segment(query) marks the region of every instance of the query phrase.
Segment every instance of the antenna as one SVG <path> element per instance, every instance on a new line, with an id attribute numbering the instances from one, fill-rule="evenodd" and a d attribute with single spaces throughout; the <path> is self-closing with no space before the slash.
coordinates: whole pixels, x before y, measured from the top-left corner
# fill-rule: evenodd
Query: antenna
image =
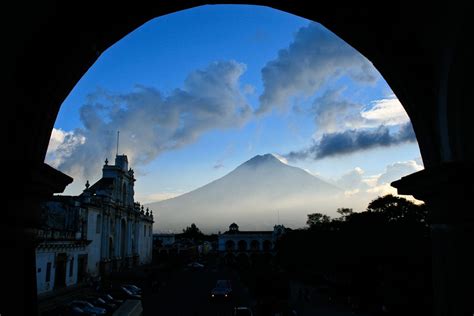
<path id="1" fill-rule="evenodd" d="M 119 150 L 118 152 L 119 148 L 119 133 L 121 132 L 117 131 L 117 147 L 116 156 L 118 156 Z"/>

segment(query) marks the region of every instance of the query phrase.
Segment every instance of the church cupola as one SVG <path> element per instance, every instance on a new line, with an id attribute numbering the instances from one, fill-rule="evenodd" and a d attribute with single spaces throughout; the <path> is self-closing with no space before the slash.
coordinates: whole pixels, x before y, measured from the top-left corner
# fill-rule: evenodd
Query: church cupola
<path id="1" fill-rule="evenodd" d="M 239 231 L 239 227 L 236 223 L 232 223 L 229 227 L 229 232 L 234 232 L 234 233 Z"/>

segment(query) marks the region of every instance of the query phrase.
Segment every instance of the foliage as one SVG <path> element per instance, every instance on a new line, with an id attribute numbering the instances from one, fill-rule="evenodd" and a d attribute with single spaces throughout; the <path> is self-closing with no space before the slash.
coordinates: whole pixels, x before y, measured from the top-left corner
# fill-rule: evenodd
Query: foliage
<path id="1" fill-rule="evenodd" d="M 186 229 L 183 229 L 183 232 L 182 236 L 187 238 L 196 239 L 201 239 L 205 236 L 204 235 L 197 226 L 193 223 L 192 222 L 191 226 L 187 226 Z"/>
<path id="2" fill-rule="evenodd" d="M 394 222 L 417 223 L 422 224 L 427 222 L 427 216 L 428 212 L 426 207 L 424 204 L 418 205 L 404 198 L 394 196 L 390 194 L 378 198 L 370 202 L 367 208 L 367 212 L 371 212 L 384 214 L 384 216 L 388 222 Z"/>
<path id="3" fill-rule="evenodd" d="M 373 200 L 369 204 L 366 211 L 356 212 L 349 208 L 339 208 L 336 212 L 342 216 L 332 219 L 326 215 L 319 213 L 308 214 L 307 224 L 309 229 L 294 230 L 284 235 L 278 244 L 277 260 L 283 270 L 306 280 L 312 275 L 317 274 L 329 284 L 332 290 L 350 296 L 357 301 L 359 306 L 379 306 L 383 304 L 394 314 L 407 314 L 406 306 L 420 315 L 431 311 L 432 296 L 431 273 L 431 243 L 428 225 L 428 210 L 424 204 L 416 204 L 404 198 L 387 195 Z"/>
<path id="4" fill-rule="evenodd" d="M 307 222 L 306 222 L 310 229 L 313 229 L 321 226 L 325 224 L 330 223 L 331 219 L 329 216 L 319 213 L 314 213 L 306 215 L 308 216 Z"/>

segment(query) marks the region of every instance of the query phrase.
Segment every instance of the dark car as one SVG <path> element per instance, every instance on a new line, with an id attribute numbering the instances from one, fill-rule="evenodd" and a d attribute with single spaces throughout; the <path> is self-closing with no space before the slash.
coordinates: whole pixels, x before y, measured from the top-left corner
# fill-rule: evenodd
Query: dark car
<path id="1" fill-rule="evenodd" d="M 143 294 L 142 293 L 142 289 L 137 286 L 133 284 L 122 284 L 121 286 L 125 288 L 134 294 L 139 295 Z"/>
<path id="2" fill-rule="evenodd" d="M 87 297 L 82 300 L 84 300 L 92 304 L 97 307 L 105 308 L 107 311 L 108 312 L 113 312 L 118 306 L 119 305 L 111 302 L 107 302 L 103 299 L 99 297 Z"/>
<path id="3" fill-rule="evenodd" d="M 219 298 L 223 298 L 226 299 L 230 298 L 232 293 L 232 289 L 230 280 L 218 280 L 215 287 L 211 290 L 211 298 L 215 299 Z"/>
<path id="4" fill-rule="evenodd" d="M 141 300 L 142 298 L 142 296 L 138 294 L 135 294 L 130 291 L 126 288 L 122 286 L 113 287 L 113 288 L 107 292 L 115 298 L 122 300 L 133 299 L 137 299 Z"/>
<path id="5" fill-rule="evenodd" d="M 200 270 L 204 269 L 205 266 L 202 264 L 198 262 L 192 262 L 190 263 L 186 266 L 192 270 Z"/>
<path id="6" fill-rule="evenodd" d="M 107 313 L 106 309 L 99 307 L 96 306 L 86 301 L 82 300 L 75 300 L 71 302 L 70 301 L 69 306 L 72 308 L 77 308 L 84 312 L 89 314 L 90 315 L 104 315 Z"/>
<path id="7" fill-rule="evenodd" d="M 114 298 L 113 296 L 107 293 L 98 296 L 108 303 L 112 303 L 117 305 L 121 305 L 124 301 L 124 300 Z"/>

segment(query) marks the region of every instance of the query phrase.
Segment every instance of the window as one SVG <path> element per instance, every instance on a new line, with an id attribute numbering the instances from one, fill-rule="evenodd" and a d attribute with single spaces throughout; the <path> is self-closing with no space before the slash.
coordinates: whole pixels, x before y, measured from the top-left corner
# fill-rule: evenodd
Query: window
<path id="1" fill-rule="evenodd" d="M 150 225 L 149 232 L 149 237 L 151 237 L 152 229 L 152 228 Z"/>
<path id="2" fill-rule="evenodd" d="M 70 266 L 69 275 L 71 278 L 73 275 L 74 262 L 74 258 L 73 256 L 70 262 Z"/>
<path id="3" fill-rule="evenodd" d="M 51 273 L 51 262 L 49 262 L 47 263 L 46 276 L 46 282 L 49 282 L 50 281 Z"/>
<path id="4" fill-rule="evenodd" d="M 146 237 L 146 225 L 144 225 L 144 237 Z"/>
<path id="5" fill-rule="evenodd" d="M 96 228 L 96 233 L 100 233 L 101 231 L 101 215 L 99 214 L 97 215 Z"/>

